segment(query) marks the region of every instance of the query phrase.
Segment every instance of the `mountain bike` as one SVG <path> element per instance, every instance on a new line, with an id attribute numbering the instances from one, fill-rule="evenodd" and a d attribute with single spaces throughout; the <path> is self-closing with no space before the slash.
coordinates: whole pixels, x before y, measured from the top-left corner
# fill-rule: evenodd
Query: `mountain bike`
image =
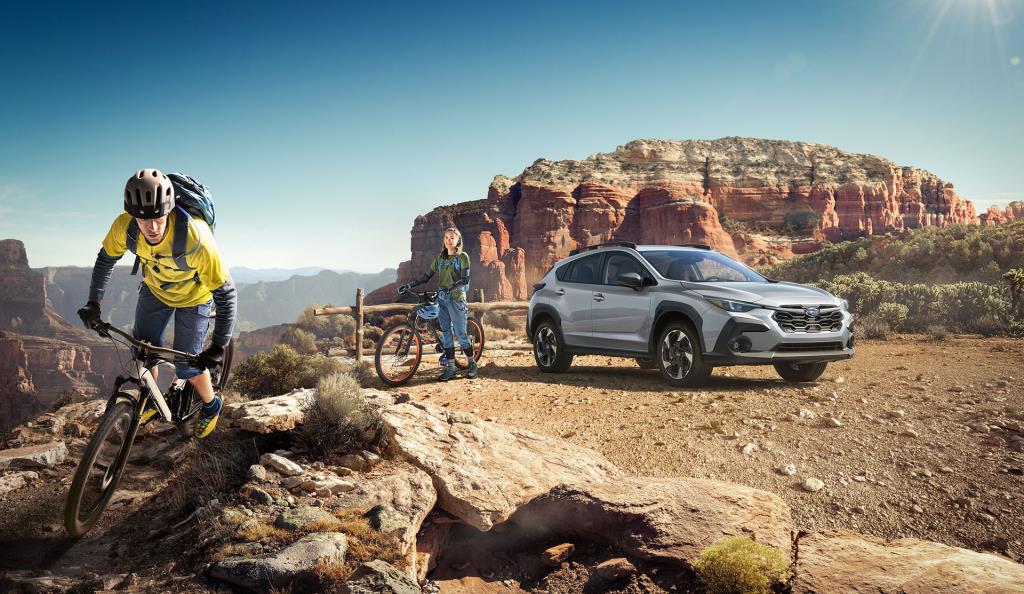
<path id="1" fill-rule="evenodd" d="M 196 355 L 156 346 L 139 340 L 108 323 L 100 322 L 93 327 L 100 335 L 118 343 L 134 346 L 135 350 L 127 375 L 118 377 L 102 418 L 86 447 L 71 484 L 65 506 L 64 521 L 67 534 L 78 539 L 96 524 L 111 498 L 120 480 L 140 425 L 140 416 L 150 399 L 156 405 L 159 417 L 174 424 L 183 434 L 188 433 L 188 424 L 200 411 L 202 402 L 191 383 L 175 377 L 164 395 L 150 369 L 165 367 L 164 372 L 174 377 L 174 363 L 158 356 L 164 356 L 196 366 Z M 210 370 L 215 390 L 222 391 L 227 382 L 233 356 L 233 341 L 226 347 L 222 365 Z M 116 339 L 111 335 L 119 336 L 123 341 Z"/>
<path id="2" fill-rule="evenodd" d="M 434 343 L 432 350 L 438 353 L 443 353 L 440 324 L 438 320 L 439 306 L 437 299 L 437 292 L 415 292 L 407 290 L 402 292 L 417 296 L 417 303 L 409 314 L 406 321 L 387 328 L 377 342 L 374 360 L 377 375 L 388 386 L 398 386 L 407 382 L 415 373 L 421 361 L 425 349 L 424 336 Z M 481 324 L 474 316 L 467 316 L 467 332 L 472 344 L 473 359 L 479 362 L 484 346 L 484 332 Z M 460 369 L 468 369 L 469 362 L 456 343 L 457 354 L 454 363 Z"/>

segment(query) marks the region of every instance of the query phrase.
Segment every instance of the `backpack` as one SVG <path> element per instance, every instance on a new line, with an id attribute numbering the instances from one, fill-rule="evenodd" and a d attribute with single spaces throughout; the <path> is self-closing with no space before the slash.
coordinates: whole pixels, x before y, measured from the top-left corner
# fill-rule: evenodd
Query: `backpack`
<path id="1" fill-rule="evenodd" d="M 177 217 L 172 240 L 172 260 L 178 269 L 184 271 L 191 270 L 187 262 L 187 257 L 199 249 L 199 244 L 191 251 L 187 251 L 188 231 L 192 218 L 199 218 L 205 221 L 213 232 L 216 222 L 213 198 L 208 188 L 194 179 L 181 173 L 167 174 L 174 188 L 176 205 L 171 215 Z M 127 227 L 126 248 L 133 253 L 137 253 L 139 230 L 137 222 L 134 218 Z M 137 255 L 131 274 L 136 275 L 140 267 L 140 259 Z M 198 273 L 195 273 L 192 280 L 199 283 Z M 166 288 L 176 283 L 166 283 L 161 287 Z"/>
<path id="2" fill-rule="evenodd" d="M 452 267 L 456 274 L 461 278 L 461 257 L 457 257 L 452 260 Z M 466 283 L 463 287 L 466 293 L 466 299 L 468 302 L 470 293 L 469 290 L 470 282 L 468 278 Z M 439 254 L 438 258 L 442 257 Z"/>

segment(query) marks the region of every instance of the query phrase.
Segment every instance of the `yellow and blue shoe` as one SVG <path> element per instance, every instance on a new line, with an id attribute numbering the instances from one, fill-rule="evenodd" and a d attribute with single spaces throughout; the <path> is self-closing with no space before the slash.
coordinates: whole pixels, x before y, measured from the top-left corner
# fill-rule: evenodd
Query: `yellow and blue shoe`
<path id="1" fill-rule="evenodd" d="M 152 399 L 147 401 L 147 402 L 140 417 L 140 426 L 144 426 L 155 417 L 159 415 L 158 409 Z"/>
<path id="2" fill-rule="evenodd" d="M 212 402 L 202 407 L 196 421 L 193 431 L 194 436 L 199 439 L 205 438 L 215 429 L 220 413 L 222 406 L 222 401 L 219 396 L 215 396 Z"/>

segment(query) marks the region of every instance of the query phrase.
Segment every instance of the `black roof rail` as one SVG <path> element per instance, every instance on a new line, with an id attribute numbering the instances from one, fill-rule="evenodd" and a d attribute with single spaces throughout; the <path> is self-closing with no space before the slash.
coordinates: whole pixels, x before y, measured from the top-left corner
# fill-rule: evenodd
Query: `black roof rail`
<path id="1" fill-rule="evenodd" d="M 571 251 L 569 255 L 572 256 L 587 251 L 604 247 L 625 247 L 633 249 L 636 249 L 636 244 L 632 242 L 622 241 L 612 241 L 614 242 L 609 242 L 597 244 L 576 249 Z"/>
<path id="2" fill-rule="evenodd" d="M 699 249 L 704 250 L 712 250 L 711 246 L 707 244 L 693 243 L 688 243 L 684 244 L 677 244 L 676 247 L 687 247 Z"/>

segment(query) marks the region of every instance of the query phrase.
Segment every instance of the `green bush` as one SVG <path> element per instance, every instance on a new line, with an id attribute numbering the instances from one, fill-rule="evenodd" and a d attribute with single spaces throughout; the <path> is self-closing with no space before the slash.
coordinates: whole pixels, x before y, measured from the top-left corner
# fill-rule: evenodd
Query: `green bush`
<path id="1" fill-rule="evenodd" d="M 385 443 L 383 422 L 375 410 L 366 405 L 358 381 L 349 374 L 337 373 L 323 378 L 318 382 L 316 394 L 304 408 L 304 420 L 298 436 L 312 454 L 321 458 L 336 453 L 351 453 L 366 449 L 381 449 Z"/>
<path id="2" fill-rule="evenodd" d="M 289 327 L 282 335 L 280 339 L 280 343 L 291 347 L 301 354 L 315 354 L 318 350 L 315 337 L 312 333 L 297 327 Z"/>
<path id="3" fill-rule="evenodd" d="M 273 350 L 254 354 L 239 364 L 233 374 L 232 385 L 234 389 L 251 399 L 280 395 L 298 388 L 310 388 L 315 387 L 319 379 L 330 374 L 341 372 L 343 367 L 339 361 L 320 355 L 303 355 L 286 345 L 276 345 Z"/>
<path id="4" fill-rule="evenodd" d="M 734 536 L 720 539 L 702 552 L 694 563 L 694 568 L 710 594 L 769 594 L 789 580 L 792 575 L 788 564 L 779 550 L 754 542 L 750 537 Z"/>
<path id="5" fill-rule="evenodd" d="M 319 339 L 328 339 L 339 337 L 350 340 L 355 330 L 355 319 L 349 315 L 337 314 L 322 316 L 314 316 L 314 310 L 321 307 L 320 305 L 310 305 L 304 309 L 297 319 L 296 324 L 299 328 L 312 334 Z M 331 307 L 330 303 L 322 307 Z"/>
<path id="6" fill-rule="evenodd" d="M 819 214 L 813 211 L 806 210 L 788 212 L 784 215 L 782 227 L 783 231 L 789 234 L 796 235 L 803 235 L 810 234 L 820 223 L 821 218 Z"/>
<path id="7" fill-rule="evenodd" d="M 899 329 L 903 325 L 907 318 L 909 310 L 908 306 L 901 303 L 886 302 L 879 305 L 875 314 L 891 328 L 895 330 Z"/>

